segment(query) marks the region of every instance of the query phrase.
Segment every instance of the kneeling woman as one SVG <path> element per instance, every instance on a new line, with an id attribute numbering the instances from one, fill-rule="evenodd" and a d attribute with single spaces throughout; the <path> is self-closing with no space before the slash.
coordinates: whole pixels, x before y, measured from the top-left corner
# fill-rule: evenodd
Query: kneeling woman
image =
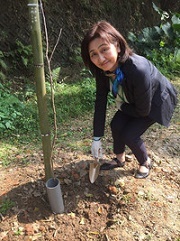
<path id="1" fill-rule="evenodd" d="M 82 42 L 81 48 L 81 52 L 84 63 L 90 70 L 96 78 L 96 96 L 94 118 L 93 124 L 94 134 L 91 150 L 94 157 L 100 157 L 102 149 L 101 138 L 104 134 L 107 99 L 108 92 L 111 91 L 115 99 L 118 111 L 115 114 L 111 122 L 111 126 L 113 141 L 113 149 L 116 156 L 110 163 L 104 163 L 101 167 L 102 170 L 106 170 L 124 166 L 125 162 L 125 146 L 127 145 L 132 151 L 139 163 L 139 168 L 135 176 L 137 178 L 146 178 L 149 174 L 152 165 L 152 161 L 148 156 L 146 148 L 141 136 L 148 128 L 156 122 L 167 127 L 169 126 L 177 101 L 177 92 L 170 82 L 163 76 L 153 64 L 145 58 L 136 54 L 131 50 L 123 36 L 110 24 L 105 21 L 100 21 L 92 26 L 92 27 L 86 34 Z"/>

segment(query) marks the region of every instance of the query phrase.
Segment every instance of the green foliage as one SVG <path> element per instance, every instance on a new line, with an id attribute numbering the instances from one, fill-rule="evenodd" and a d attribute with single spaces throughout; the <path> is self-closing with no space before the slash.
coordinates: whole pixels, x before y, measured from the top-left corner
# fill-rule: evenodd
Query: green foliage
<path id="1" fill-rule="evenodd" d="M 10 94 L 10 92 L 6 89 L 4 88 L 2 84 L 0 84 L 0 104 L 1 102 L 0 111 L 0 130 L 9 129 L 13 130 L 14 128 L 15 130 L 15 123 L 16 119 L 22 115 L 21 112 L 24 106 L 23 105 L 15 95 Z"/>
<path id="2" fill-rule="evenodd" d="M 52 82 L 54 89 L 56 86 L 56 85 L 59 81 L 61 67 L 56 67 L 58 68 L 53 69 L 51 74 L 52 76 L 51 75 L 52 79 L 53 83 Z M 46 75 L 47 79 L 46 86 L 49 90 L 50 92 L 51 88 L 51 87 L 50 83 L 51 85 L 50 80 L 50 74 L 49 73 Z"/>
<path id="3" fill-rule="evenodd" d="M 161 16 L 161 22 L 160 26 L 148 27 L 143 29 L 139 35 L 135 35 L 134 33 L 130 32 L 128 38 L 136 51 L 140 54 L 144 55 L 156 65 L 164 74 L 168 76 L 175 75 L 179 75 L 180 61 L 180 14 L 175 14 L 170 18 L 168 14 L 158 8 L 153 3 L 154 8 Z"/>
<path id="4" fill-rule="evenodd" d="M 32 46 L 30 45 L 24 45 L 21 41 L 17 40 L 16 43 L 15 48 L 14 50 L 10 52 L 10 54 L 12 58 L 14 66 L 18 67 L 21 71 L 24 68 L 31 67 L 33 62 L 32 50 Z"/>
<path id="5" fill-rule="evenodd" d="M 0 206 L 0 213 L 4 215 L 16 204 L 10 199 L 8 198 L 4 200 Z"/>
<path id="6" fill-rule="evenodd" d="M 37 136 L 38 132 L 38 122 L 37 105 L 35 95 L 35 91 L 27 83 L 25 91 L 17 94 L 12 94 L 10 90 L 0 85 L 0 100 L 2 104 L 0 107 L 0 131 L 5 137 L 12 136 L 19 136 L 21 139 L 24 134 L 28 134 L 32 137 L 33 135 Z M 91 75 L 89 71 L 85 70 L 81 71 L 81 81 L 77 81 L 72 83 L 65 83 L 59 80 L 60 66 L 52 71 L 53 79 L 55 82 L 55 86 L 54 90 L 56 111 L 57 113 L 58 123 L 66 122 L 73 118 L 78 116 L 82 116 L 89 111 L 93 109 L 94 105 L 95 95 L 95 82 Z M 50 83 L 46 82 L 47 93 L 49 109 L 49 116 L 52 123 L 53 121 L 53 116 L 51 102 L 51 90 Z"/>
<path id="7" fill-rule="evenodd" d="M 17 134 L 23 133 L 35 129 L 37 130 L 37 123 L 36 125 L 37 119 L 37 113 L 34 101 L 28 102 L 30 101 L 26 102 L 20 101 L 17 95 L 11 93 L 11 91 L 3 86 L 4 85 L 0 84 L 0 104 L 1 102 L 0 109 L 0 132 L 5 134 L 12 133 L 12 131 Z"/>
<path id="8" fill-rule="evenodd" d="M 91 77 L 84 76 L 81 81 L 76 81 L 78 82 L 68 84 L 66 83 L 62 83 L 56 86 L 55 98 L 56 102 L 56 109 L 59 122 L 64 122 L 68 121 L 69 118 L 73 118 L 84 114 L 93 109 L 94 105 L 95 95 L 95 83 L 93 78 Z"/>
<path id="9" fill-rule="evenodd" d="M 78 48 L 74 48 L 72 53 L 71 54 L 69 58 L 69 61 L 72 63 L 77 63 L 82 64 L 83 62 L 81 55 L 81 51 L 80 47 L 76 47 Z"/>
<path id="10" fill-rule="evenodd" d="M 38 129 L 38 119 L 36 97 L 34 88 L 30 84 L 26 84 L 25 88 L 18 93 L 12 94 L 10 90 L 0 85 L 0 101 L 3 103 L 0 107 L 0 131 L 3 135 L 7 137 L 12 135 L 21 139 L 24 137 L 22 136 L 28 134 L 33 138 L 39 134 Z M 68 83 L 59 80 L 60 66 L 52 71 L 53 83 L 53 89 L 55 97 L 55 104 L 58 122 L 58 124 L 64 123 L 75 117 L 84 115 L 93 110 L 94 106 L 95 96 L 95 81 L 92 75 L 88 69 L 84 69 L 80 72 L 80 76 L 81 80 L 79 81 Z M 51 85 L 47 80 L 46 85 L 48 101 L 49 113 L 50 122 L 53 124 L 53 116 L 51 102 Z M 108 102 L 110 104 L 115 101 L 109 95 Z"/>
<path id="11" fill-rule="evenodd" d="M 24 45 L 21 41 L 17 40 L 14 47 L 10 51 L 6 52 L 4 52 L 0 51 L 0 80 L 3 80 L 3 82 L 6 78 L 6 72 L 9 75 L 16 73 L 16 75 L 18 74 L 18 70 L 21 71 L 21 74 L 24 73 L 28 74 L 27 73 L 32 71 L 33 62 L 32 49 L 31 45 Z"/>
<path id="12" fill-rule="evenodd" d="M 12 157 L 13 148 L 12 145 L 8 144 L 10 143 L 7 144 L 1 143 L 0 152 L 0 164 L 5 167 L 6 166 L 8 166 L 11 162 L 9 157 Z M 9 138 L 8 141 L 9 143 Z"/>

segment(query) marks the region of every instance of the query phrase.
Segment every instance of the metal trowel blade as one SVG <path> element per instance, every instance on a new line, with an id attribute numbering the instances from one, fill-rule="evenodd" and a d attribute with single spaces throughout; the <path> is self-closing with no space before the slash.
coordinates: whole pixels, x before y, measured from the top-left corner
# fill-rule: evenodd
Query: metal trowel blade
<path id="1" fill-rule="evenodd" d="M 91 163 L 90 162 L 89 177 L 91 183 L 94 183 L 97 178 L 99 174 L 100 168 L 100 164 L 98 159 L 97 159 Z"/>

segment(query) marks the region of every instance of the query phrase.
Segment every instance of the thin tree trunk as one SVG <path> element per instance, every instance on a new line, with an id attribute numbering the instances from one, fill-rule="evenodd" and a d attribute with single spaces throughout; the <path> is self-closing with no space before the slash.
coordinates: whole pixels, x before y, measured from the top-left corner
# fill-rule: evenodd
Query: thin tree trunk
<path id="1" fill-rule="evenodd" d="M 51 162 L 52 147 L 51 142 L 51 137 L 49 124 L 48 117 L 48 112 L 47 108 L 45 80 L 44 67 L 44 63 L 42 45 L 42 40 L 40 23 L 39 10 L 38 0 L 28 0 L 28 4 L 30 20 L 31 34 L 32 47 L 33 51 L 34 65 L 35 76 L 36 86 L 36 90 L 38 105 L 40 128 L 42 139 L 43 154 L 44 158 L 45 172 L 46 180 L 47 180 L 51 177 L 53 177 L 53 172 Z"/>

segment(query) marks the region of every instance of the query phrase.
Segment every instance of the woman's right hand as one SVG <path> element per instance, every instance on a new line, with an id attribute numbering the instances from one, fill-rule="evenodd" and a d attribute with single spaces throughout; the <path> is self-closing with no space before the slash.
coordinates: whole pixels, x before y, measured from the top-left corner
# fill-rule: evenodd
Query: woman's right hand
<path id="1" fill-rule="evenodd" d="M 93 157 L 96 158 L 102 158 L 102 145 L 101 140 L 93 140 L 91 148 L 91 152 Z"/>

